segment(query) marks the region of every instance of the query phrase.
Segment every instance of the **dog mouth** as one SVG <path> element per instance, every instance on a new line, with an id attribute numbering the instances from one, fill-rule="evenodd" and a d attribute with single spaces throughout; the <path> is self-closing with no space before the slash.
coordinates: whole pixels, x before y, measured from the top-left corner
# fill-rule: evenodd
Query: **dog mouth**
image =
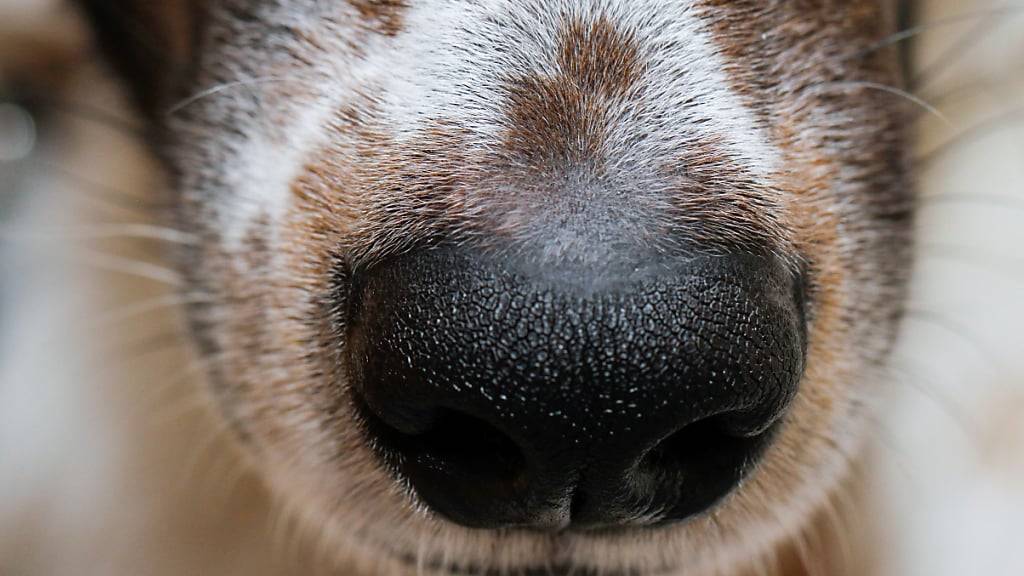
<path id="1" fill-rule="evenodd" d="M 424 560 L 413 553 L 397 553 L 390 556 L 395 561 L 410 569 L 414 569 L 419 573 L 433 574 L 439 576 L 658 576 L 675 572 L 671 567 L 643 570 L 636 568 L 600 568 L 591 565 L 568 562 L 554 562 L 543 564 L 525 564 L 517 566 L 504 566 L 500 567 L 486 566 L 470 562 L 461 563 L 448 560 L 432 559 Z"/>

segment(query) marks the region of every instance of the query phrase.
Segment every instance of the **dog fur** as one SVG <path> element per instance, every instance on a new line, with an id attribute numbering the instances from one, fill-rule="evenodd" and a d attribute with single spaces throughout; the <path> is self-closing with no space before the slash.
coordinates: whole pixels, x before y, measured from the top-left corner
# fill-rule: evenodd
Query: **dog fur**
<path id="1" fill-rule="evenodd" d="M 626 574 L 863 573 L 842 551 L 851 538 L 835 528 L 833 515 L 854 516 L 866 429 L 898 326 L 909 278 L 914 201 L 909 175 L 909 108 L 886 88 L 900 85 L 898 51 L 883 42 L 896 30 L 891 6 L 872 1 L 728 2 L 487 0 L 435 2 L 181 1 L 160 4 L 84 2 L 111 63 L 118 69 L 146 121 L 144 130 L 172 191 L 160 199 L 161 225 L 174 231 L 172 291 L 154 297 L 182 305 L 196 381 L 171 384 L 171 397 L 193 388 L 212 408 L 158 425 L 137 412 L 106 433 L 127 440 L 111 458 L 137 461 L 130 498 L 158 508 L 78 516 L 100 520 L 78 550 L 24 558 L 25 573 L 64 573 L 84 563 L 99 573 L 509 573 Z M 807 273 L 811 293 L 808 369 L 783 430 L 754 475 L 714 511 L 678 526 L 611 533 L 546 534 L 468 531 L 434 517 L 384 471 L 361 435 L 346 396 L 346 376 L 334 353 L 345 342 L 337 330 L 339 272 L 445 238 L 484 243 L 500 254 L 539 244 L 551 247 L 541 258 L 598 246 L 577 221 L 610 213 L 624 224 L 620 234 L 669 252 L 680 230 L 696 230 L 708 251 L 764 246 Z M 212 514 L 168 479 L 195 446 L 191 434 L 213 439 L 207 450 L 241 477 L 230 494 L 206 495 L 224 507 Z M 263 544 L 275 513 L 294 526 L 297 553 L 281 553 Z M 550 214 L 570 214 L 567 237 L 554 239 L 541 221 Z M 106 391 L 120 402 L 153 394 L 113 381 Z M 90 396 L 97 420 L 112 407 Z M 162 368 L 191 362 L 176 354 Z"/>

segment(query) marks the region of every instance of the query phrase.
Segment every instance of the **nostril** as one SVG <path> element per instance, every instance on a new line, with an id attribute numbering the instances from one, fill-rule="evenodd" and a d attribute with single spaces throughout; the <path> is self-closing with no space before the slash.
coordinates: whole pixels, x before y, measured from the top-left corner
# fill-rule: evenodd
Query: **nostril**
<path id="1" fill-rule="evenodd" d="M 684 519 L 709 508 L 733 490 L 769 443 L 774 427 L 755 435 L 742 435 L 732 432 L 727 416 L 719 415 L 690 424 L 676 431 L 656 444 L 641 457 L 635 468 L 634 485 L 646 494 L 662 494 L 658 501 L 676 502 L 671 510 L 658 510 L 655 516 L 665 523 Z"/>
<path id="2" fill-rule="evenodd" d="M 714 469 L 733 468 L 742 463 L 756 453 L 757 449 L 763 442 L 765 433 L 753 436 L 742 436 L 729 433 L 721 417 L 711 417 L 686 426 L 659 442 L 641 458 L 640 468 L 651 470 L 685 470 L 698 473 Z"/>
<path id="3" fill-rule="evenodd" d="M 447 481 L 500 491 L 514 491 L 526 483 L 526 459 L 522 450 L 508 435 L 481 419 L 455 409 L 441 407 L 432 409 L 428 425 L 419 433 L 405 433 L 390 425 L 362 400 L 356 402 L 368 432 L 379 451 L 398 471 L 420 486 L 419 480 L 428 476 L 436 480 L 444 477 Z"/>
<path id="4" fill-rule="evenodd" d="M 756 436 L 741 436 L 731 433 L 728 416 L 720 415 L 700 420 L 684 426 L 646 451 L 635 465 L 630 482 L 635 519 L 642 524 L 657 526 L 682 521 L 710 508 L 734 490 L 757 460 L 769 442 L 774 426 Z"/>
<path id="5" fill-rule="evenodd" d="M 433 427 L 423 434 L 405 437 L 403 451 L 406 456 L 418 459 L 422 465 L 437 467 L 469 479 L 491 482 L 513 482 L 522 477 L 525 469 L 525 458 L 518 446 L 505 434 L 482 420 L 456 410 L 439 409 Z"/>
<path id="6" fill-rule="evenodd" d="M 737 430 L 734 420 L 743 413 L 724 413 L 696 421 L 680 428 L 656 441 L 623 466 L 590 467 L 581 487 L 574 495 L 571 512 L 573 524 L 584 529 L 602 529 L 614 525 L 658 526 L 681 521 L 708 510 L 736 488 L 767 446 L 776 427 L 771 425 L 759 433 L 749 430 Z M 624 474 L 618 476 L 600 477 L 601 471 L 623 470 Z"/>

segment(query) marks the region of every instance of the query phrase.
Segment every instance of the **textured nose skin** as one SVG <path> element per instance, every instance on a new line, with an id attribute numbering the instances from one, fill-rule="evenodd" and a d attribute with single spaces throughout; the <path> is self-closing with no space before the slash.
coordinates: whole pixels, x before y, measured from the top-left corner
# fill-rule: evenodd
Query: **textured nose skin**
<path id="1" fill-rule="evenodd" d="M 436 512 L 460 524 L 478 528 L 523 527 L 552 530 L 660 524 L 702 512 L 726 495 L 754 465 L 795 393 L 804 367 L 805 327 L 799 278 L 772 257 L 747 255 L 699 257 L 629 267 L 596 277 L 587 269 L 538 270 L 452 247 L 402 256 L 355 275 L 348 349 L 355 398 L 373 445 L 396 474 L 409 480 L 420 498 Z"/>

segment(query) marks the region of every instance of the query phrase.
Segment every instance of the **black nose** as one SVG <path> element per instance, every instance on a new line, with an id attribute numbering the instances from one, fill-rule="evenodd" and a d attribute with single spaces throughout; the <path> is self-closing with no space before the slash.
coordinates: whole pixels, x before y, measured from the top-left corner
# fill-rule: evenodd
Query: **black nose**
<path id="1" fill-rule="evenodd" d="M 780 261 L 763 255 L 704 256 L 595 272 L 588 268 L 522 266 L 451 247 L 396 258 L 355 275 L 347 346 L 355 399 L 373 444 L 398 476 L 409 480 L 421 500 L 438 513 L 464 526 L 484 528 L 517 527 L 552 530 L 658 524 L 683 519 L 708 509 L 735 487 L 757 461 L 797 388 L 803 370 L 805 333 L 800 282 Z"/>

